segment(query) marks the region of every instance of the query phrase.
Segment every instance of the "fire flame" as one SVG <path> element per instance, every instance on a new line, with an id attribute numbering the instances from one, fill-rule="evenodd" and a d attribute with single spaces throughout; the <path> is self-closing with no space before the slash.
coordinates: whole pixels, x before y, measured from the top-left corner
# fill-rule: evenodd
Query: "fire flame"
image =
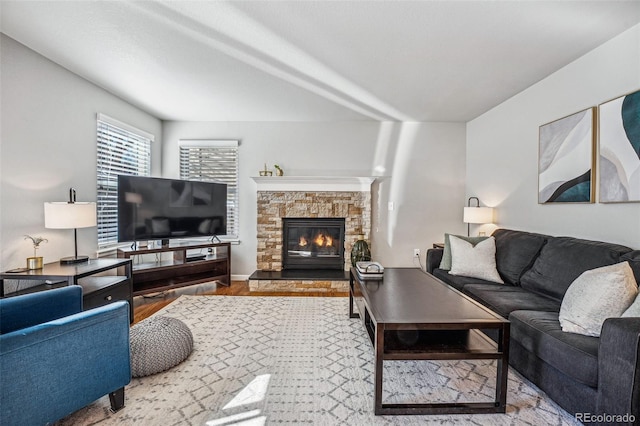
<path id="1" fill-rule="evenodd" d="M 322 247 L 328 247 L 332 246 L 333 243 L 333 239 L 328 235 L 324 235 L 323 233 L 319 233 L 314 240 L 314 242 L 317 246 Z"/>
<path id="2" fill-rule="evenodd" d="M 333 237 L 320 232 L 313 238 L 312 242 L 319 247 L 333 247 Z M 299 247 L 305 247 L 310 243 L 305 236 L 300 236 L 298 244 Z"/>

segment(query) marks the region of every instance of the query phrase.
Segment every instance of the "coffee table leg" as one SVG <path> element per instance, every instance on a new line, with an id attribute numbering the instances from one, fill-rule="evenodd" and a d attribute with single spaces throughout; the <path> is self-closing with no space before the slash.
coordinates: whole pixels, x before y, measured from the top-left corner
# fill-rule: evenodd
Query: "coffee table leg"
<path id="1" fill-rule="evenodd" d="M 384 324 L 376 324 L 375 331 L 375 361 L 374 384 L 375 388 L 374 391 L 374 411 L 375 415 L 383 414 L 382 405 L 383 370 L 384 340 Z"/>
<path id="2" fill-rule="evenodd" d="M 355 312 L 354 307 L 354 298 L 353 294 L 354 290 L 354 287 L 356 284 L 354 280 L 353 272 L 350 272 L 349 293 L 349 318 L 360 318 L 360 317 L 359 313 Z"/>
<path id="3" fill-rule="evenodd" d="M 502 352 L 502 357 L 497 361 L 496 388 L 496 406 L 501 409 L 501 412 L 506 412 L 506 399 L 508 383 L 508 365 L 509 343 L 510 324 L 505 325 L 499 329 L 498 350 Z"/>

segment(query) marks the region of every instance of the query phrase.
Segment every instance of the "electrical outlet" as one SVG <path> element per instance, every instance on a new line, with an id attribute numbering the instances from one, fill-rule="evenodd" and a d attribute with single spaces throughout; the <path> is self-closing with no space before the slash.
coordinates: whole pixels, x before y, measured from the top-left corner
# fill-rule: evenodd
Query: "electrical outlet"
<path id="1" fill-rule="evenodd" d="M 413 256 L 416 257 L 420 257 L 420 249 L 415 248 L 414 250 L 413 248 Z"/>

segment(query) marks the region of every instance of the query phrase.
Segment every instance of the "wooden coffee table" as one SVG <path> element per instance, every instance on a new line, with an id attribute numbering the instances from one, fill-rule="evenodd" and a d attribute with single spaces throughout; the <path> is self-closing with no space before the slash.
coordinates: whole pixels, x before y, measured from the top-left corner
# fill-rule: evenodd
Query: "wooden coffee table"
<path id="1" fill-rule="evenodd" d="M 383 280 L 362 280 L 352 267 L 350 277 L 349 317 L 361 319 L 375 350 L 375 380 L 374 399 L 376 415 L 481 413 L 504 413 L 506 408 L 509 338 L 510 322 L 432 276 L 414 268 L 385 268 Z M 492 359 L 497 360 L 495 400 L 488 402 L 455 402 L 388 404 L 382 402 L 383 378 L 383 360 L 457 360 L 461 359 L 473 360 Z M 479 329 L 497 329 L 499 338 L 497 344 Z M 354 301 L 358 312 L 354 312 Z"/>

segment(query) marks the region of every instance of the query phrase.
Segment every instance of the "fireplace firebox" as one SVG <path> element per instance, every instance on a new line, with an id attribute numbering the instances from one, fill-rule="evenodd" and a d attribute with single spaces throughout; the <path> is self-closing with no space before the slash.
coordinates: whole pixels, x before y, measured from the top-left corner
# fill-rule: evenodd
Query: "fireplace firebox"
<path id="1" fill-rule="evenodd" d="M 282 265 L 283 269 L 344 269 L 345 218 L 283 218 L 283 248 Z"/>

